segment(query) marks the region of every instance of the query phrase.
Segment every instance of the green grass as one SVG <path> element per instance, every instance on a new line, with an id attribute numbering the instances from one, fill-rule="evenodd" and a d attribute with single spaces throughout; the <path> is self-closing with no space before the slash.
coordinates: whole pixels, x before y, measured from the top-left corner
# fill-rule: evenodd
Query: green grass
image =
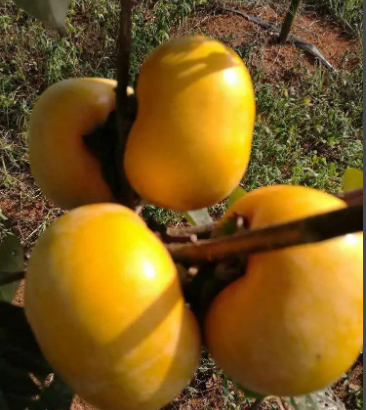
<path id="1" fill-rule="evenodd" d="M 319 11 L 328 16 L 332 15 L 339 21 L 343 23 L 350 33 L 355 35 L 360 38 L 362 38 L 363 28 L 363 0 L 321 0 L 323 1 L 315 0 L 310 0 L 304 2 L 311 4 Z"/>
<path id="2" fill-rule="evenodd" d="M 274 84 L 265 83 L 260 67 L 253 68 L 252 73 L 255 81 L 258 113 L 251 163 L 243 183 L 247 189 L 277 183 L 305 184 L 332 192 L 340 191 L 341 176 L 347 166 L 362 168 L 362 129 L 363 100 L 362 95 L 362 59 L 352 71 L 334 75 L 318 67 L 315 74 L 305 74 L 296 86 L 285 80 Z M 23 177 L 29 175 L 26 138 L 28 119 L 35 99 L 47 86 L 63 78 L 81 76 L 98 76 L 113 78 L 116 74 L 116 43 L 118 20 L 118 1 L 76 0 L 67 19 L 68 36 L 63 39 L 15 7 L 9 0 L 0 5 L 0 31 L 5 34 L 0 38 L 0 49 L 4 50 L 0 57 L 0 111 L 2 119 L 0 125 L 0 193 L 16 192 L 26 184 L 30 199 L 38 193 L 31 180 Z M 212 6 L 212 0 L 179 0 L 142 1 L 133 11 L 133 37 L 130 75 L 131 83 L 135 82 L 142 61 L 150 51 L 173 34 L 179 32 L 180 25 L 195 12 L 197 8 Z M 357 18 L 362 15 L 359 0 L 345 1 L 327 0 L 322 3 L 322 11 L 341 17 L 353 27 L 360 27 Z M 160 223 L 174 223 L 180 220 L 181 216 L 151 207 L 145 211 L 149 215 L 154 212 Z M 255 50 L 249 42 L 236 50 L 249 65 Z M 222 212 L 222 206 L 218 205 L 212 210 L 217 216 Z M 230 43 L 231 38 L 221 40 Z"/>
<path id="3" fill-rule="evenodd" d="M 332 192 L 341 190 L 341 178 L 346 167 L 362 168 L 363 160 L 363 147 L 362 132 L 363 126 L 362 67 L 358 66 L 351 72 L 333 75 L 319 67 L 315 75 L 306 75 L 300 85 L 296 88 L 285 83 L 274 85 L 263 84 L 259 81 L 256 88 L 258 103 L 258 113 L 251 164 L 244 180 L 246 188 L 251 189 L 261 186 L 281 183 L 306 185 Z"/>

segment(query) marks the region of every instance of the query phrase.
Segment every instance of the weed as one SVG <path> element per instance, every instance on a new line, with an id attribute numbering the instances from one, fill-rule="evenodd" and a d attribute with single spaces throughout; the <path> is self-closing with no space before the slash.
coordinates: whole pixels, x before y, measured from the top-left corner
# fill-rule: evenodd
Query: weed
<path id="1" fill-rule="evenodd" d="M 362 410 L 363 408 L 363 388 L 360 388 L 355 391 L 353 391 L 348 399 L 348 403 L 350 407 L 356 410 Z"/>
<path id="2" fill-rule="evenodd" d="M 362 66 L 360 65 L 351 72 L 334 75 L 320 68 L 314 76 L 310 75 L 303 79 L 302 84 L 295 88 L 285 83 L 273 85 L 257 83 L 258 114 L 251 161 L 248 172 L 244 180 L 247 190 L 260 186 L 281 183 L 306 185 L 336 193 L 341 189 L 341 178 L 347 166 L 361 168 L 363 160 L 362 123 L 363 104 L 362 97 Z"/>
<path id="3" fill-rule="evenodd" d="M 331 15 L 335 16 L 339 21 L 343 23 L 348 30 L 353 34 L 362 39 L 363 27 L 363 0 L 324 0 L 320 1 L 316 0 L 308 0 L 307 2 L 315 7 L 315 9 L 328 16 Z"/>

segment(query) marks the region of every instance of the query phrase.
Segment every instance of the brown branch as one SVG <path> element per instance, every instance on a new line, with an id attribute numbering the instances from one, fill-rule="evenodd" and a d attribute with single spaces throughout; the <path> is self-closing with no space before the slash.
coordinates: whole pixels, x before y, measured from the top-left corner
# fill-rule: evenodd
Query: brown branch
<path id="1" fill-rule="evenodd" d="M 117 88 L 117 108 L 123 110 L 121 111 L 124 115 L 124 105 L 120 106 L 127 103 L 127 91 L 129 76 L 130 49 L 131 37 L 131 0 L 120 0 L 120 11 L 118 51 L 118 57 L 117 80 L 118 83 Z"/>
<path id="2" fill-rule="evenodd" d="M 342 199 L 346 202 L 348 206 L 352 206 L 360 204 L 363 204 L 363 188 L 359 189 L 357 189 L 346 192 L 343 192 L 336 195 L 338 197 Z"/>
<path id="3" fill-rule="evenodd" d="M 196 235 L 198 239 L 209 239 L 214 228 L 216 223 L 209 224 L 200 226 L 166 227 L 166 234 L 170 237 L 171 241 L 169 242 L 174 242 L 174 238 L 182 238 L 184 237 L 189 238 L 193 235 Z M 363 204 L 363 189 L 359 189 L 347 192 L 343 192 L 335 195 L 346 202 L 348 206 L 352 206 L 360 204 Z M 162 224 L 160 231 L 164 228 Z M 181 242 L 179 239 L 177 242 Z"/>
<path id="4" fill-rule="evenodd" d="M 123 166 L 123 158 L 127 142 L 129 132 L 132 124 L 131 117 L 131 112 L 135 108 L 133 105 L 134 101 L 128 97 L 127 90 L 129 79 L 130 54 L 131 48 L 131 0 L 120 0 L 120 20 L 118 46 L 117 79 L 118 84 L 116 90 L 117 97 L 116 106 L 119 137 L 118 145 L 116 148 L 115 157 L 116 165 L 118 170 L 120 186 L 120 190 L 117 201 L 133 209 L 135 200 L 135 194 L 130 185 L 124 173 Z"/>
<path id="5" fill-rule="evenodd" d="M 267 226 L 267 227 L 245 231 L 229 237 L 223 237 L 215 239 L 198 241 L 194 243 L 166 245 L 175 261 L 182 262 L 197 263 L 207 261 L 221 260 L 231 256 L 257 253 L 267 251 L 305 244 L 315 243 L 348 234 L 363 231 L 363 204 L 358 205 L 298 220 L 284 224 Z"/>
<path id="6" fill-rule="evenodd" d="M 301 0 L 292 0 L 288 11 L 284 21 L 282 27 L 281 31 L 279 35 L 279 40 L 281 44 L 285 44 L 288 40 L 289 35 L 296 15 L 298 9 L 300 4 Z"/>
<path id="7" fill-rule="evenodd" d="M 274 225 L 258 229 L 245 231 L 235 235 L 215 239 L 192 242 L 192 235 L 206 235 L 213 229 L 214 225 L 210 225 L 199 227 L 190 227 L 186 229 L 179 228 L 168 230 L 172 240 L 176 237 L 178 241 L 167 245 L 175 261 L 192 263 L 206 261 L 220 260 L 240 253 L 241 255 L 256 253 L 304 244 L 319 242 L 336 237 L 357 232 L 363 231 L 363 188 L 336 195 L 349 203 L 349 207 L 341 210 L 306 218 L 285 224 Z M 17 272 L 0 272 L 0 286 L 15 282 L 25 278 L 25 271 Z M 183 244 L 177 242 L 183 240 Z"/>
<path id="8" fill-rule="evenodd" d="M 25 271 L 21 271 L 17 272 L 0 272 L 0 286 L 6 285 L 11 283 L 16 282 L 25 278 Z"/>

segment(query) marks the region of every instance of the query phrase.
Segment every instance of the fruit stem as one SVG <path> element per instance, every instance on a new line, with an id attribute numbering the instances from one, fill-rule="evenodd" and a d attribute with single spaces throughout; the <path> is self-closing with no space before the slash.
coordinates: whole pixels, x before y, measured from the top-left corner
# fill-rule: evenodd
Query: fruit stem
<path id="1" fill-rule="evenodd" d="M 273 225 L 257 229 L 241 231 L 231 236 L 227 236 L 208 240 L 197 241 L 193 243 L 175 244 L 170 244 L 166 246 L 176 262 L 193 264 L 198 263 L 221 260 L 238 255 L 245 255 L 268 251 L 276 250 L 288 247 L 318 242 L 345 235 L 363 231 L 363 203 L 353 206 L 323 214 L 317 215 L 283 224 Z"/>
<path id="2" fill-rule="evenodd" d="M 120 0 L 120 20 L 118 44 L 117 78 L 116 99 L 117 120 L 119 135 L 119 140 L 115 152 L 116 169 L 118 170 L 121 187 L 120 191 L 116 200 L 124 205 L 133 208 L 136 200 L 136 196 L 127 179 L 123 167 L 123 158 L 131 125 L 131 115 L 130 111 L 131 100 L 127 94 L 127 90 L 129 79 L 130 51 L 131 49 L 131 0 Z"/>
<path id="3" fill-rule="evenodd" d="M 283 224 L 273 225 L 258 229 L 239 231 L 233 235 L 213 239 L 192 241 L 192 236 L 200 237 L 206 237 L 215 226 L 210 225 L 202 227 L 190 227 L 185 230 L 176 228 L 166 232 L 172 241 L 177 238 L 175 242 L 166 245 L 175 261 L 181 263 L 187 263 L 191 266 L 195 264 L 221 260 L 239 255 L 243 256 L 266 251 L 277 250 L 288 247 L 319 242 L 341 236 L 363 231 L 363 188 L 337 195 L 351 205 L 346 208 L 298 220 Z M 25 272 L 0 272 L 0 286 L 15 282 L 25 277 Z M 181 240 L 185 243 L 176 243 Z"/>
<path id="4" fill-rule="evenodd" d="M 131 0 L 121 0 L 120 5 L 119 37 L 118 42 L 118 57 L 117 80 L 118 83 L 117 88 L 117 109 L 120 109 L 120 113 L 124 113 L 125 105 L 121 105 L 127 103 L 127 91 L 129 76 L 130 51 L 131 35 Z"/>

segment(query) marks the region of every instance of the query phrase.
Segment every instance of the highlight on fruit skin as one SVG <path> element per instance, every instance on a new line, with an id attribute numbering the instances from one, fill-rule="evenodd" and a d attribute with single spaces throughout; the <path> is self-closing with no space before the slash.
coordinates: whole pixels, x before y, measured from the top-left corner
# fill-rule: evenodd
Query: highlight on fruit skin
<path id="1" fill-rule="evenodd" d="M 116 204 L 97 204 L 78 208 L 59 218 L 38 240 L 28 265 L 25 292 L 25 313 L 44 355 L 55 369 L 78 395 L 99 409 L 118 410 L 153 410 L 168 404 L 180 393 L 192 377 L 199 361 L 201 350 L 200 333 L 195 318 L 185 304 L 176 268 L 166 248 L 133 211 Z"/>
<path id="2" fill-rule="evenodd" d="M 167 208 L 183 211 L 197 209 L 215 204 L 229 195 L 243 177 L 249 162 L 255 118 L 255 98 L 251 77 L 241 58 L 232 50 L 219 41 L 201 36 L 187 36 L 168 41 L 153 51 L 142 65 L 136 92 L 139 105 L 137 116 L 129 137 L 124 158 L 124 170 L 131 185 L 141 196 L 152 203 Z"/>
<path id="3" fill-rule="evenodd" d="M 233 380 L 249 390 L 266 395 L 293 396 L 306 394 L 326 387 L 348 370 L 357 358 L 363 345 L 363 232 L 321 242 L 252 255 L 248 259 L 246 272 L 243 277 L 232 283 L 216 297 L 209 309 L 205 324 L 205 334 L 209 350 L 218 364 Z M 310 188 L 295 186 L 272 186 L 255 190 L 234 203 L 225 216 L 223 222 L 236 212 L 242 214 L 247 220 L 250 228 L 256 228 L 271 224 L 281 223 L 342 208 L 347 205 L 339 198 Z"/>
<path id="4" fill-rule="evenodd" d="M 31 114 L 29 130 L 29 156 L 32 175 L 44 194 L 62 208 L 70 209 L 83 205 L 102 202 L 110 202 L 114 200 L 111 191 L 102 176 L 99 160 L 89 151 L 83 141 L 83 136 L 91 131 L 97 126 L 105 122 L 109 115 L 115 108 L 115 93 L 116 81 L 102 78 L 72 78 L 55 83 L 46 89 L 37 101 Z M 129 94 L 134 91 L 129 89 Z"/>

